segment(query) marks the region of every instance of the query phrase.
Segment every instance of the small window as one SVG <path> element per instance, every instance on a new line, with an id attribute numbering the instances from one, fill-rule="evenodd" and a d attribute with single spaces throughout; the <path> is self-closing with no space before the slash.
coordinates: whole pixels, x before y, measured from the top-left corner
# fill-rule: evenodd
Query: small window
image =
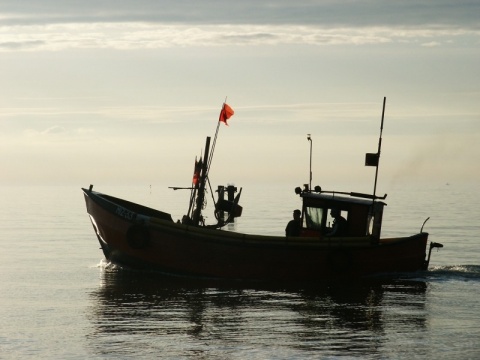
<path id="1" fill-rule="evenodd" d="M 322 226 L 323 208 L 307 207 L 305 212 L 306 226 L 309 229 L 317 230 L 321 230 Z"/>
<path id="2" fill-rule="evenodd" d="M 348 211 L 342 210 L 337 209 L 339 208 L 333 208 L 333 209 L 328 209 L 326 223 L 326 227 L 327 235 L 330 234 L 336 236 L 345 236 L 349 234 L 348 225 Z M 336 220 L 332 215 L 332 211 L 340 211 L 340 217 L 345 220 Z M 340 228 L 337 227 L 340 226 Z"/>
<path id="3" fill-rule="evenodd" d="M 372 215 L 370 213 L 367 218 L 367 235 L 369 235 L 373 234 L 373 223 L 374 223 L 373 219 L 374 219 Z"/>
<path id="4" fill-rule="evenodd" d="M 329 227 L 331 227 L 333 224 L 334 219 L 331 215 L 331 210 L 333 209 L 328 209 L 327 216 L 326 226 Z M 348 212 L 344 210 L 340 210 L 340 217 L 341 215 L 344 219 L 348 220 Z"/>

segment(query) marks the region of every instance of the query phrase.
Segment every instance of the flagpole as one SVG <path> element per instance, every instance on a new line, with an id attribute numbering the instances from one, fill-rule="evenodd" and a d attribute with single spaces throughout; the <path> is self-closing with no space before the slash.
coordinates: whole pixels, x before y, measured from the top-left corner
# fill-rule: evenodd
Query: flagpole
<path id="1" fill-rule="evenodd" d="M 215 148 L 216 142 L 218 135 L 220 124 L 220 119 L 217 124 L 216 130 L 213 142 L 208 165 L 207 170 L 207 172 L 210 167 L 212 161 L 213 155 Z M 225 100 L 222 106 L 221 114 L 224 110 L 225 112 L 225 106 L 227 99 L 227 97 L 225 97 Z"/>

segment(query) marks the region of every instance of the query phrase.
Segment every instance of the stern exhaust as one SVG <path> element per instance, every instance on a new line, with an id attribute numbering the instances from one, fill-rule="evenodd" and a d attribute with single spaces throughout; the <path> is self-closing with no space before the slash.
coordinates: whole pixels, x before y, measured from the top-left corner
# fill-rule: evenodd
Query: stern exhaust
<path id="1" fill-rule="evenodd" d="M 433 242 L 431 242 L 430 245 L 428 256 L 428 258 L 424 261 L 424 265 L 423 270 L 427 270 L 429 265 L 431 254 L 433 248 L 442 248 L 443 246 L 444 245 L 439 243 Z"/>

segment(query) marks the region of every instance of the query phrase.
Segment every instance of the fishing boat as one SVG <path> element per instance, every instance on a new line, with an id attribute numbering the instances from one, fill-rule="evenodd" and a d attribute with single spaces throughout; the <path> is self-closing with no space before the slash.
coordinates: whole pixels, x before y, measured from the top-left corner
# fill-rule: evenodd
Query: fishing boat
<path id="1" fill-rule="evenodd" d="M 176 222 L 168 213 L 95 191 L 92 186 L 83 189 L 88 214 L 105 257 L 108 261 L 128 268 L 158 271 L 167 274 L 200 278 L 259 281 L 307 282 L 344 278 L 355 278 L 383 274 L 414 272 L 428 269 L 432 249 L 444 246 L 431 241 L 427 254 L 428 233 L 423 232 L 424 222 L 419 233 L 408 236 L 383 238 L 381 234 L 386 195 L 380 197 L 375 194 L 379 164 L 385 105 L 384 98 L 378 152 L 366 155 L 366 166 L 376 166 L 374 194 L 323 190 L 318 186 L 312 187 L 311 155 L 312 143 L 310 135 L 310 183 L 294 189 L 301 203 L 295 234 L 290 232 L 283 236 L 272 236 L 241 233 L 225 230 L 225 226 L 241 216 L 242 208 L 239 202 L 242 189 L 231 186 L 218 186 L 214 212 L 217 223 L 208 225 L 202 215 L 205 195 L 209 185 L 209 173 L 214 146 L 210 149 L 211 138 L 207 137 L 203 156 L 196 160 L 192 185 L 186 189 L 191 191 L 188 213 Z M 219 124 L 234 113 L 224 102 L 220 115 Z M 218 125 L 214 143 L 218 134 Z"/>

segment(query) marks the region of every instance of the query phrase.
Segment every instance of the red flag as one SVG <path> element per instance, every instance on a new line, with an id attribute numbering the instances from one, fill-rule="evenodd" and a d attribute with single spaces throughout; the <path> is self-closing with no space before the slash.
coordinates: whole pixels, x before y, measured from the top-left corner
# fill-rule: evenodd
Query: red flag
<path id="1" fill-rule="evenodd" d="M 198 161 L 195 159 L 194 175 L 193 176 L 192 182 L 196 189 L 197 187 L 197 190 L 199 186 L 201 167 L 202 169 L 202 160 Z"/>
<path id="2" fill-rule="evenodd" d="M 229 119 L 233 114 L 234 116 L 234 111 L 228 104 L 224 103 L 223 106 L 223 107 L 220 113 L 219 120 L 220 122 L 224 122 L 228 127 L 227 119 Z"/>

